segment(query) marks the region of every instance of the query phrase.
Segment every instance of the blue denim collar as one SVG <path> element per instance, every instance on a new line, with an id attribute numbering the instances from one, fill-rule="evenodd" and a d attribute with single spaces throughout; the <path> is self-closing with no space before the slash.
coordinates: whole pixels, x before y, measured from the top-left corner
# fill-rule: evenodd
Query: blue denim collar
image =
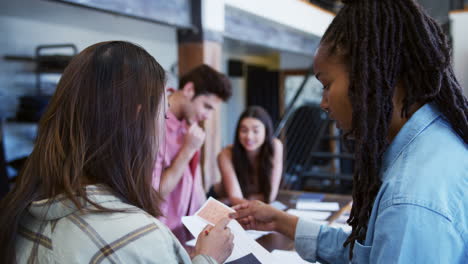
<path id="1" fill-rule="evenodd" d="M 386 179 L 386 171 L 396 160 L 414 139 L 441 115 L 437 108 L 435 104 L 431 103 L 427 103 L 414 113 L 411 117 L 404 125 L 393 140 L 385 152 L 383 158 L 382 162 L 381 177 L 383 183 Z"/>

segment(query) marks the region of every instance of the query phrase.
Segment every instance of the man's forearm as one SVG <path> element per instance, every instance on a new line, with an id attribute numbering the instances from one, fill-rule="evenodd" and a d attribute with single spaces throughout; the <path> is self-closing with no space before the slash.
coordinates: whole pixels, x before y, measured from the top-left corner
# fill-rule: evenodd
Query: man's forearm
<path id="1" fill-rule="evenodd" d="M 177 155 L 170 166 L 162 172 L 161 179 L 161 188 L 160 186 L 162 196 L 165 197 L 173 191 L 181 179 L 183 174 L 185 170 L 189 165 L 190 160 L 191 160 L 195 153 L 195 151 L 182 147 L 181 151 Z"/>

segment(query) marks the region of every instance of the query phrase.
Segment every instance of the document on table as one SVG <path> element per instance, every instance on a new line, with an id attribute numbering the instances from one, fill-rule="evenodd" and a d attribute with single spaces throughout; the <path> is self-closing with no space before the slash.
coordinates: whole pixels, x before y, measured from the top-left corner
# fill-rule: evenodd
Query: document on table
<path id="1" fill-rule="evenodd" d="M 251 253 L 249 253 L 249 254 L 245 256 L 238 259 L 231 261 L 225 263 L 227 264 L 261 264 L 257 258 Z"/>
<path id="2" fill-rule="evenodd" d="M 298 201 L 312 201 L 321 202 L 325 196 L 324 194 L 318 193 L 303 193 L 298 197 Z"/>
<path id="3" fill-rule="evenodd" d="M 279 201 L 274 201 L 270 203 L 271 206 L 277 209 L 282 211 L 288 208 L 288 207 Z"/>
<path id="4" fill-rule="evenodd" d="M 305 201 L 298 201 L 296 205 L 296 209 L 305 210 L 310 210 L 329 211 L 338 211 L 339 209 L 339 204 L 336 202 L 325 202 Z"/>
<path id="5" fill-rule="evenodd" d="M 259 263 L 276 263 L 273 258 L 270 252 L 269 252 L 248 235 L 246 231 L 242 227 L 236 220 L 231 220 L 228 225 L 234 236 L 234 248 L 232 253 L 226 261 L 226 263 L 257 263 L 255 260 Z M 192 216 L 187 216 L 182 218 L 183 223 L 195 238 L 198 236 L 207 224 L 213 225 L 223 218 L 228 216 L 229 213 L 234 212 L 234 210 L 214 199 L 210 197 L 204 205 Z"/>
<path id="6" fill-rule="evenodd" d="M 273 249 L 272 254 L 275 258 L 277 262 L 277 263 L 281 263 L 300 264 L 310 264 L 310 262 L 308 262 L 302 259 L 297 252 L 293 251 L 278 250 L 274 250 Z M 314 262 L 316 263 L 318 264 L 318 262 Z"/>
<path id="7" fill-rule="evenodd" d="M 318 220 L 326 220 L 331 214 L 331 212 L 315 211 L 311 211 L 292 209 L 290 209 L 286 211 L 288 213 L 302 218 Z"/>
<path id="8" fill-rule="evenodd" d="M 268 231 L 264 231 L 250 230 L 246 230 L 246 232 L 250 238 L 251 237 L 254 240 L 260 239 L 259 238 L 269 234 L 273 232 Z"/>
<path id="9" fill-rule="evenodd" d="M 267 231 L 262 231 L 250 230 L 246 230 L 246 232 L 248 235 L 250 237 L 255 240 L 259 239 L 259 238 L 269 234 L 273 232 Z M 195 247 L 197 238 L 193 238 L 195 239 L 190 240 L 185 243 L 188 246 Z"/>

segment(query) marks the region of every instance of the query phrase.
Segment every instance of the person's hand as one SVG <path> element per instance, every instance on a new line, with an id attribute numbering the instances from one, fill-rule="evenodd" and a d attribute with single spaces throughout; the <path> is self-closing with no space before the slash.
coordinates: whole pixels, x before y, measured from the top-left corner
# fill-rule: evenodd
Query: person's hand
<path id="1" fill-rule="evenodd" d="M 207 255 L 212 257 L 219 263 L 223 263 L 231 254 L 234 246 L 233 241 L 234 237 L 230 230 L 227 226 L 231 219 L 227 218 L 222 218 L 214 227 L 207 225 L 203 231 L 199 234 L 195 248 L 195 256 L 200 254 Z"/>
<path id="2" fill-rule="evenodd" d="M 230 217 L 237 219 L 244 228 L 249 229 L 264 231 L 275 231 L 277 223 L 276 222 L 277 216 L 283 212 L 269 205 L 257 200 L 253 201 L 249 201 L 245 203 L 237 205 L 232 208 L 237 212 L 230 214 Z"/>
<path id="3" fill-rule="evenodd" d="M 204 142 L 205 138 L 205 133 L 203 129 L 196 123 L 193 123 L 189 128 L 185 136 L 184 147 L 185 147 L 195 152 L 200 149 Z"/>
<path id="4" fill-rule="evenodd" d="M 242 226 L 246 229 L 251 229 L 263 231 L 275 231 L 283 234 L 292 239 L 294 239 L 298 221 L 298 217 L 286 213 L 260 201 L 256 200 L 257 201 L 252 201 L 231 207 L 237 212 L 229 214 L 229 217 L 237 219 Z"/>

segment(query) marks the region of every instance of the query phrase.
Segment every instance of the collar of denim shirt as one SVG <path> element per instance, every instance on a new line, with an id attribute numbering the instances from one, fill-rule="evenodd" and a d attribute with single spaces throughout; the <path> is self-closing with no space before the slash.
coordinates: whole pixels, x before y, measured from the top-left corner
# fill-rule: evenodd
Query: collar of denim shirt
<path id="1" fill-rule="evenodd" d="M 383 155 L 381 171 L 380 175 L 382 182 L 386 180 L 386 172 L 388 168 L 392 166 L 392 165 L 401 154 L 416 137 L 429 126 L 437 119 L 441 116 L 441 114 L 434 103 L 427 103 L 415 112 L 411 117 L 404 125 L 400 130 L 387 149 Z"/>

